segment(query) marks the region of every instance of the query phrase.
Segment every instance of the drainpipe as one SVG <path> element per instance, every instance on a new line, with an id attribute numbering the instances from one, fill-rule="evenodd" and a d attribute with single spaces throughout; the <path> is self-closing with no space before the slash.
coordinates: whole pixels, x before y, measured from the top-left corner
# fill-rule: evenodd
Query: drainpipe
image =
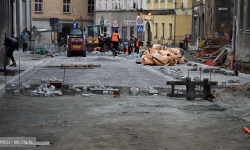
<path id="1" fill-rule="evenodd" d="M 174 10 L 175 8 L 175 13 L 174 24 L 174 44 L 173 42 L 175 48 L 176 35 L 176 3 L 177 5 L 176 1 L 177 0 L 175 0 L 175 4 L 174 2 L 175 6 Z"/>
<path id="2" fill-rule="evenodd" d="M 232 69 L 234 62 L 235 54 L 236 48 L 235 50 L 236 38 L 236 34 L 237 24 L 236 26 L 237 18 L 237 0 L 234 0 L 234 8 L 233 23 L 233 32 L 232 47 L 232 52 L 231 63 L 231 67 Z"/>

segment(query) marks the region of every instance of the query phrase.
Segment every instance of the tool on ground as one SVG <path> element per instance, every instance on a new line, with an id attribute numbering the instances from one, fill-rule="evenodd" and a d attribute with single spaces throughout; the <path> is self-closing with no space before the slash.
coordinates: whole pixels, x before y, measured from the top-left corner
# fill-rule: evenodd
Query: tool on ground
<path id="1" fill-rule="evenodd" d="M 211 93 L 211 86 L 213 86 L 217 85 L 217 82 L 209 82 L 209 80 L 205 78 L 204 78 L 203 82 L 191 82 L 191 78 L 189 77 L 187 77 L 185 82 L 179 81 L 167 81 L 167 85 L 171 85 L 172 87 L 172 92 L 171 94 L 167 94 L 167 96 L 174 97 L 186 97 L 187 100 L 193 100 L 195 98 L 204 98 L 204 100 L 209 100 L 210 98 L 214 98 L 214 97 Z M 186 94 L 176 94 L 175 91 L 175 85 L 186 85 Z M 195 86 L 198 85 L 203 86 L 203 92 L 201 95 L 200 93 L 198 94 L 195 93 Z"/>

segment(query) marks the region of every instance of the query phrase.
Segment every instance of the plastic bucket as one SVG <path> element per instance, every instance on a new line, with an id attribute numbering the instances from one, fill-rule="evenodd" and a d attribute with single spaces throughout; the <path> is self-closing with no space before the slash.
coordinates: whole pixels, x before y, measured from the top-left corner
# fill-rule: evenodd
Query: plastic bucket
<path id="1" fill-rule="evenodd" d="M 41 55 L 45 55 L 45 49 L 41 49 L 40 52 Z"/>

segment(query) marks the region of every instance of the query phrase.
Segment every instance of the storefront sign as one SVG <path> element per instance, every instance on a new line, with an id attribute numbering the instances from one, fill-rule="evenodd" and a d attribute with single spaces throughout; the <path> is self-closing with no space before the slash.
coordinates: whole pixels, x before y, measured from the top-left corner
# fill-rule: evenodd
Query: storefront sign
<path id="1" fill-rule="evenodd" d="M 195 8 L 193 9 L 195 13 L 200 13 L 200 6 L 195 6 L 197 7 L 193 7 Z"/>
<path id="2" fill-rule="evenodd" d="M 146 14 L 157 15 L 171 15 L 175 14 L 174 9 L 171 9 L 167 10 L 144 10 L 145 15 Z"/>
<path id="3" fill-rule="evenodd" d="M 218 10 L 228 10 L 228 8 L 218 8 Z"/>
<path id="4" fill-rule="evenodd" d="M 136 25 L 136 21 L 130 20 L 124 20 L 123 23 L 123 25 Z"/>

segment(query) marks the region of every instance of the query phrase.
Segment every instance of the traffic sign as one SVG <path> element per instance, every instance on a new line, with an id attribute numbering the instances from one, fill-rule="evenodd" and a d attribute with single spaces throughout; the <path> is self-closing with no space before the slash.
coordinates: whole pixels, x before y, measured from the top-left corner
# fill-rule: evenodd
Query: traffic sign
<path id="1" fill-rule="evenodd" d="M 118 19 L 114 18 L 116 19 L 113 19 L 113 24 L 116 24 L 114 25 L 118 24 Z"/>
<path id="2" fill-rule="evenodd" d="M 137 27 L 139 25 L 144 25 L 145 19 L 144 17 L 137 17 L 136 19 L 136 23 Z"/>
<path id="3" fill-rule="evenodd" d="M 143 32 L 143 26 L 137 26 L 137 32 Z"/>

